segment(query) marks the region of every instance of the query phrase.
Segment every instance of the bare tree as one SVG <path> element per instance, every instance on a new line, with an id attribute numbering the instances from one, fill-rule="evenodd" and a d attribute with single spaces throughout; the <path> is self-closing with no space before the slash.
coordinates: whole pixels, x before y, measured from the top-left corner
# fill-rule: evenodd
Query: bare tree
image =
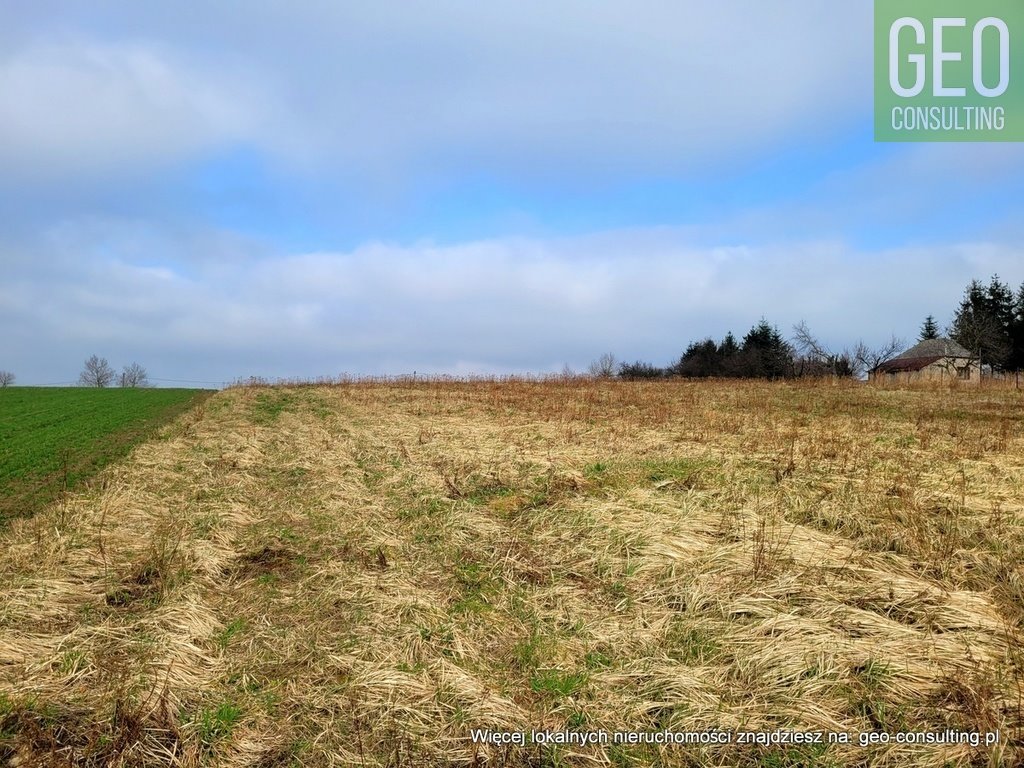
<path id="1" fill-rule="evenodd" d="M 130 365 L 124 367 L 119 377 L 119 385 L 123 388 L 136 388 L 149 386 L 148 374 L 145 368 L 136 362 L 134 362 Z"/>
<path id="2" fill-rule="evenodd" d="M 875 348 L 868 347 L 863 340 L 859 340 L 855 346 L 852 355 L 855 375 L 859 377 L 865 373 L 872 371 L 882 363 L 897 356 L 906 348 L 903 340 L 892 335 L 890 341 L 881 347 Z"/>
<path id="3" fill-rule="evenodd" d="M 84 368 L 79 377 L 79 385 L 83 386 L 103 388 L 108 386 L 113 382 L 115 374 L 113 370 L 106 359 L 93 355 L 85 361 Z"/>
<path id="4" fill-rule="evenodd" d="M 832 375 L 842 377 L 859 376 L 853 353 L 846 349 L 839 353 L 833 353 L 813 335 L 805 321 L 801 320 L 794 328 L 793 345 L 801 356 L 797 362 L 799 375 Z"/>
<path id="5" fill-rule="evenodd" d="M 793 343 L 798 352 L 802 355 L 817 361 L 822 361 L 830 357 L 831 353 L 822 345 L 812 333 L 807 325 L 806 321 L 802 320 L 794 326 L 794 336 Z"/>
<path id="6" fill-rule="evenodd" d="M 15 375 L 10 371 L 0 370 L 0 387 L 6 387 L 10 386 L 14 383 L 15 379 Z"/>
<path id="7" fill-rule="evenodd" d="M 615 375 L 617 368 L 617 361 L 615 357 L 612 353 L 605 353 L 589 364 L 588 369 L 589 375 L 596 378 L 610 378 Z"/>

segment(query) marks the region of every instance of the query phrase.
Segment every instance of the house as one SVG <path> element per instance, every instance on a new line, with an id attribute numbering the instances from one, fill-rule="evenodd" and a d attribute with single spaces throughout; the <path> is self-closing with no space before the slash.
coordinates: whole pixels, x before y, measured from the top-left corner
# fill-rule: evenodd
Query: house
<path id="1" fill-rule="evenodd" d="M 895 358 L 881 363 L 869 373 L 869 380 L 881 383 L 887 382 L 896 383 L 928 381 L 947 381 L 956 380 L 966 383 L 980 383 L 980 369 L 978 358 L 957 342 L 946 338 L 924 340 Z"/>

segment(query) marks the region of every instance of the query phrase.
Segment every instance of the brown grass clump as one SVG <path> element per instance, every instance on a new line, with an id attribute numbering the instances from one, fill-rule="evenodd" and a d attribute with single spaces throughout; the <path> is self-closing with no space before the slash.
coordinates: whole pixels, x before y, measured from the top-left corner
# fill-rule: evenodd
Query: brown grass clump
<path id="1" fill-rule="evenodd" d="M 763 765 L 768 766 L 1010 765 L 1023 761 L 1024 447 L 1020 394 L 1010 390 L 881 390 L 852 385 L 581 381 L 421 382 L 409 381 L 306 387 L 235 387 L 208 400 L 201 418 L 171 428 L 108 472 L 104 482 L 4 531 L 0 559 L 0 765 L 403 766 Z M 609 743 L 616 732 L 732 734 L 726 744 Z M 524 744 L 473 743 L 480 730 L 528 734 Z M 822 732 L 824 744 L 780 744 L 779 732 Z M 566 745 L 530 743 L 533 730 L 575 734 Z M 979 746 L 950 739 L 950 734 L 980 734 Z M 897 743 L 907 733 L 927 734 L 920 743 Z"/>

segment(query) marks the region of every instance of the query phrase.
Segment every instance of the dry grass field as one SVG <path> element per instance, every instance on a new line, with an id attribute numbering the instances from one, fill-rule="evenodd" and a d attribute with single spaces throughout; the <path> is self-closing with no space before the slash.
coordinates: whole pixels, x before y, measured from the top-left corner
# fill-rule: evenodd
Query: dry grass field
<path id="1" fill-rule="evenodd" d="M 944 766 L 1021 764 L 1024 701 L 1024 397 L 1012 390 L 880 390 L 852 384 L 514 382 L 365 383 L 285 388 L 239 387 L 219 393 L 86 487 L 0 533 L 0 762 L 16 766 L 180 765 L 185 766 Z M 473 728 L 511 733 L 535 730 L 610 738 L 607 744 L 474 744 Z M 729 732 L 731 744 L 613 744 L 616 732 L 667 734 Z M 850 739 L 850 744 L 740 743 L 741 735 L 795 732 Z M 913 732 L 954 742 L 978 733 L 982 743 L 897 743 Z"/>

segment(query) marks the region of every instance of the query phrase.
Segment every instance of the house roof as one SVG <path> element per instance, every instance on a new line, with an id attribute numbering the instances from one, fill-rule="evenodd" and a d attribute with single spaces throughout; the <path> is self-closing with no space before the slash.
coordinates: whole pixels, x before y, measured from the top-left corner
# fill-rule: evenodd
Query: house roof
<path id="1" fill-rule="evenodd" d="M 896 357 L 878 365 L 875 370 L 884 373 L 893 373 L 909 371 L 919 371 L 934 363 L 947 358 L 973 360 L 974 356 L 965 348 L 954 340 L 945 338 L 937 338 L 922 341 Z"/>
<path id="2" fill-rule="evenodd" d="M 938 355 L 918 357 L 911 358 L 899 357 L 879 364 L 875 370 L 884 373 L 892 373 L 921 370 L 934 363 L 943 359 L 946 356 Z"/>
<path id="3" fill-rule="evenodd" d="M 909 360 L 928 357 L 974 358 L 973 354 L 954 340 L 946 338 L 937 338 L 922 341 L 893 359 L 896 360 Z"/>

